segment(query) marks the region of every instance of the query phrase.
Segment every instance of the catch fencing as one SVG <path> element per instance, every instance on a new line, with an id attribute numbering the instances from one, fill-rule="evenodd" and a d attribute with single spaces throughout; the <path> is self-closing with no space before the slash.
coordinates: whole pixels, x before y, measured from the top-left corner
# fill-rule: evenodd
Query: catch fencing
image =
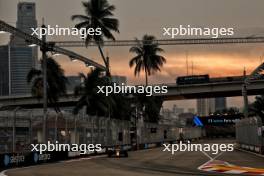
<path id="1" fill-rule="evenodd" d="M 176 125 L 170 125 L 150 123 L 143 122 L 142 118 L 137 119 L 136 124 L 131 121 L 116 119 L 111 119 L 108 117 L 101 117 L 89 116 L 83 111 L 76 115 L 73 115 L 69 109 L 69 111 L 65 110 L 60 113 L 56 113 L 51 110 L 48 113 L 46 123 L 47 140 L 55 143 L 57 140 L 59 143 L 76 144 L 100 144 L 103 146 L 130 145 L 134 144 L 141 145 L 149 144 L 149 146 L 153 145 L 157 145 L 157 143 L 172 142 L 179 140 L 179 134 L 182 133 L 185 139 L 191 140 L 202 137 L 202 129 L 197 127 L 189 127 L 181 128 Z M 40 109 L 29 110 L 19 109 L 4 111 L 0 111 L 0 153 L 28 152 L 31 148 L 31 144 L 42 143 L 43 111 Z"/>
<path id="2" fill-rule="evenodd" d="M 255 152 L 264 154 L 264 126 L 262 121 L 261 118 L 257 117 L 252 117 L 250 118 L 242 119 L 236 123 L 236 138 L 238 146 L 243 149 L 249 150 Z"/>

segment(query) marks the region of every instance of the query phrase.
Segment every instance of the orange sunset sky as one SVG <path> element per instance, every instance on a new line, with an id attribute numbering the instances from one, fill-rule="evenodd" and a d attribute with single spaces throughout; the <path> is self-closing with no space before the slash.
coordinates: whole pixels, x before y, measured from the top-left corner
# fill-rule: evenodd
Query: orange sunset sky
<path id="1" fill-rule="evenodd" d="M 163 27 L 176 27 L 179 25 L 191 25 L 195 27 L 230 27 L 234 28 L 234 37 L 263 36 L 264 32 L 264 14 L 263 9 L 264 5 L 264 1 L 260 0 L 164 0 L 109 0 L 110 3 L 116 5 L 115 17 L 119 19 L 120 23 L 120 34 L 115 34 L 117 40 L 122 40 L 140 38 L 145 34 L 150 34 L 154 35 L 159 39 L 164 39 L 163 32 Z M 220 45 L 199 45 L 169 46 L 161 46 L 165 51 L 162 55 L 168 60 L 161 72 L 150 77 L 150 83 L 174 83 L 177 76 L 182 75 L 186 75 L 187 71 L 186 64 L 186 55 L 188 55 L 189 67 L 189 74 L 192 73 L 191 65 L 193 64 L 193 74 L 210 74 L 211 77 L 242 75 L 244 68 L 250 73 L 256 67 L 260 64 L 264 55 L 264 48 L 263 44 L 222 44 Z M 75 23 L 70 19 L 73 14 L 83 14 L 84 11 L 81 5 L 82 0 L 47 0 L 43 1 L 31 0 L 24 0 L 28 2 L 36 2 L 37 19 L 40 26 L 42 17 L 47 25 L 65 27 L 74 27 Z M 122 75 L 127 77 L 129 84 L 137 84 L 144 83 L 144 77 L 143 73 L 140 77 L 134 77 L 133 70 L 129 68 L 128 63 L 133 56 L 129 51 L 129 47 L 105 47 L 104 50 L 110 57 L 111 70 L 113 75 Z M 18 0 L 0 0 L 0 18 L 10 24 L 15 26 L 16 18 L 16 11 Z M 56 56 L 56 60 L 61 64 L 67 75 L 75 75 L 81 72 L 88 72 L 88 68 L 85 67 L 83 63 L 77 62 L 71 62 L 66 56 Z M 68 48 L 101 63 L 101 59 L 98 50 L 94 47 L 88 48 Z M 48 38 L 49 41 L 64 40 L 81 40 L 78 38 L 53 36 Z M 241 98 L 229 98 L 227 104 L 241 106 Z M 180 106 L 195 107 L 194 101 L 175 102 Z M 0 35 L 0 44 L 4 44 L 8 43 L 8 36 Z"/>

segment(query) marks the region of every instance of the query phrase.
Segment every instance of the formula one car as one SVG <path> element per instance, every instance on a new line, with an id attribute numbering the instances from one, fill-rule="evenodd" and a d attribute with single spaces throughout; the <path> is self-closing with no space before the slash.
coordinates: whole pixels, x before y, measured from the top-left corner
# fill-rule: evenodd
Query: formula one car
<path id="1" fill-rule="evenodd" d="M 109 148 L 107 152 L 109 158 L 110 157 L 117 157 L 115 158 L 124 157 L 128 157 L 128 153 L 127 150 L 123 149 L 123 148 L 119 146 L 117 147 Z"/>

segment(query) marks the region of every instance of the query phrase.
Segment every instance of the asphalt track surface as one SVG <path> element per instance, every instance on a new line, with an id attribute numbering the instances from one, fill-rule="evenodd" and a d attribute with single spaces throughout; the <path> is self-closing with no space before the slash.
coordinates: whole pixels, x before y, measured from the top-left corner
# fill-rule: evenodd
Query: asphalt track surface
<path id="1" fill-rule="evenodd" d="M 6 175 L 11 176 L 85 176 L 89 175 L 94 176 L 162 176 L 166 175 L 171 176 L 198 175 L 204 176 L 208 175 L 212 176 L 217 175 L 234 175 L 232 174 L 223 174 L 215 172 L 209 172 L 198 170 L 199 167 L 210 160 L 209 157 L 215 157 L 213 154 L 208 156 L 201 152 L 177 152 L 173 155 L 168 152 L 163 152 L 164 147 L 130 152 L 128 158 L 110 158 L 103 156 L 93 158 L 73 160 L 63 162 L 47 164 L 24 168 L 12 169 L 5 172 Z M 236 151 L 223 153 L 216 159 L 234 164 L 238 166 L 260 168 L 264 168 L 264 158 L 241 151 L 235 150 Z M 213 141 L 202 141 L 205 143 L 231 143 L 234 141 L 220 140 Z"/>

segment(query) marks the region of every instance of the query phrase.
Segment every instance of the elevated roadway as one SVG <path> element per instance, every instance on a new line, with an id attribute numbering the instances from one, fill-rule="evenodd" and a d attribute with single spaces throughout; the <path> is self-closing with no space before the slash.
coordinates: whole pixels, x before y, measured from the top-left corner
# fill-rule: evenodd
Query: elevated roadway
<path id="1" fill-rule="evenodd" d="M 168 86 L 168 92 L 165 94 L 153 94 L 156 96 L 162 97 L 164 101 L 175 100 L 194 99 L 201 98 L 224 97 L 229 97 L 242 96 L 242 85 L 244 84 L 243 80 L 239 80 L 235 81 L 219 81 L 207 83 L 199 84 L 176 85 L 176 83 L 172 84 L 162 84 Z M 0 97 L 0 107 L 7 106 L 29 106 L 33 105 L 37 106 L 42 107 L 42 99 L 38 99 L 29 95 L 23 96 L 6 96 Z M 259 95 L 264 94 L 264 80 L 252 80 L 250 84 L 249 84 L 247 88 L 248 92 L 248 95 Z M 80 97 L 75 97 L 72 93 L 67 96 L 60 98 L 59 102 L 62 107 L 69 106 L 74 106 Z"/>

